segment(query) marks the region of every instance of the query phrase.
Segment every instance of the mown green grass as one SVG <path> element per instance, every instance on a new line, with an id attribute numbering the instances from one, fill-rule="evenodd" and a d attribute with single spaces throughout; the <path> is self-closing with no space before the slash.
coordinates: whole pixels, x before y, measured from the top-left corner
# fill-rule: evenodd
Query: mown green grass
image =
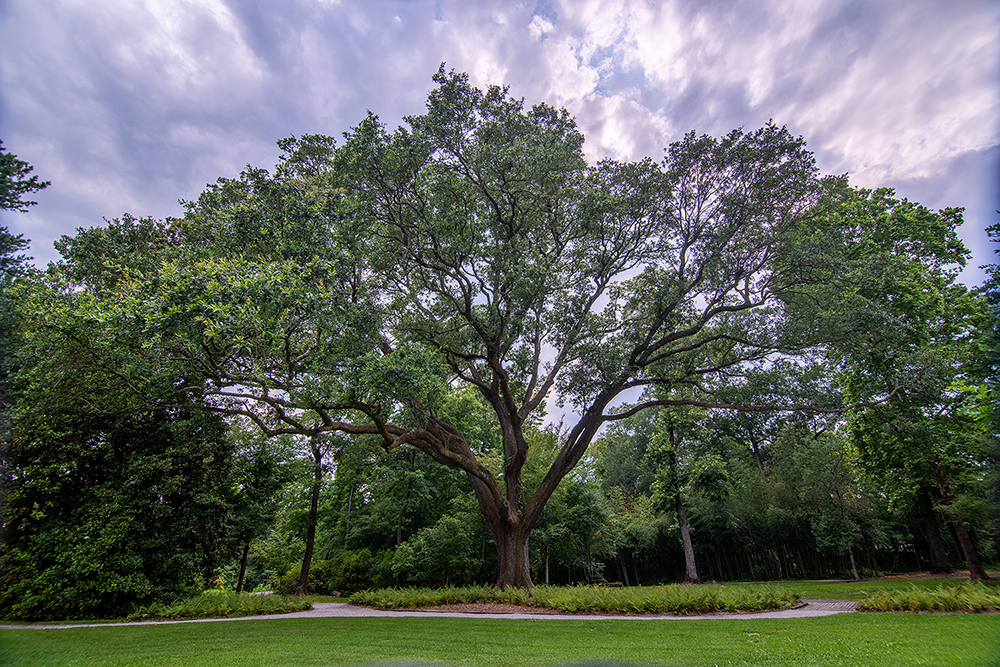
<path id="1" fill-rule="evenodd" d="M 534 620 L 429 618 L 357 618 L 287 619 L 46 630 L 0 630 L 0 664 L 16 667 L 92 666 L 193 667 L 279 666 L 286 667 L 431 663 L 472 667 L 507 667 L 576 664 L 591 662 L 666 666 L 753 665 L 765 667 L 938 665 L 991 667 L 1000 664 L 1000 615 L 843 614 L 832 617 L 776 620 L 741 618 L 715 620 L 657 619 L 613 620 Z"/>

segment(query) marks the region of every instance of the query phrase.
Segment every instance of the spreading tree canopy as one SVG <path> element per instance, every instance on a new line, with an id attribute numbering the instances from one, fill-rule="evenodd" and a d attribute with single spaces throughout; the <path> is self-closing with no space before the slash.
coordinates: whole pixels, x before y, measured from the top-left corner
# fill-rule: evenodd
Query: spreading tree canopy
<path id="1" fill-rule="evenodd" d="M 404 126 L 391 132 L 371 113 L 340 142 L 316 134 L 280 141 L 283 154 L 274 174 L 255 167 L 209 186 L 178 221 L 122 220 L 62 240 L 63 261 L 25 297 L 35 319 L 27 328 L 43 343 L 65 345 L 144 395 L 249 418 L 268 434 L 375 434 L 388 450 L 408 443 L 442 464 L 464 471 L 497 545 L 500 586 L 530 586 L 528 538 L 550 497 L 604 425 L 650 407 L 686 405 L 764 410 L 781 408 L 842 410 L 842 406 L 780 403 L 735 405 L 717 392 L 744 383 L 747 373 L 799 358 L 810 364 L 830 341 L 848 341 L 859 330 L 880 325 L 878 299 L 859 288 L 893 249 L 878 237 L 857 233 L 852 218 L 889 212 L 902 204 L 886 194 L 855 191 L 843 177 L 821 177 L 803 140 L 774 124 L 717 138 L 690 133 L 667 149 L 662 163 L 605 160 L 590 166 L 582 155 L 583 137 L 569 113 L 542 103 L 528 108 L 504 88 L 475 89 L 465 75 L 440 69 L 423 115 L 407 117 Z M 474 388 L 490 408 L 503 457 L 489 457 L 440 411 L 444 395 L 461 386 Z M 559 451 L 538 484 L 526 484 L 527 430 L 555 406 L 567 413 Z M 924 232 L 946 246 L 954 240 L 954 219 L 929 213 L 936 226 Z M 934 256 L 940 246 L 915 243 L 913 252 Z"/>

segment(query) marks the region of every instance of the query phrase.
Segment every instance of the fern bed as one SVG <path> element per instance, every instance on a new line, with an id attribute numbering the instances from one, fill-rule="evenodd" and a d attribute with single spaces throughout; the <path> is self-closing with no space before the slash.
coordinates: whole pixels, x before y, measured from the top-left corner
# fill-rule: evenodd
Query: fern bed
<path id="1" fill-rule="evenodd" d="M 896 590 L 880 590 L 859 603 L 859 610 L 882 612 L 890 611 L 923 612 L 979 613 L 1000 611 L 1000 590 L 979 584 L 961 584 L 957 586 L 941 586 L 935 589 L 924 589 L 914 586 L 908 589 Z"/>
<path id="2" fill-rule="evenodd" d="M 488 586 L 438 589 L 426 588 L 385 589 L 355 593 L 349 600 L 352 604 L 387 609 L 430 607 L 454 604 L 481 603 L 506 604 L 537 607 L 571 613 L 634 614 L 670 614 L 685 615 L 727 612 L 732 613 L 749 613 L 787 609 L 800 603 L 800 595 L 789 590 L 755 586 L 696 586 L 669 585 L 648 587 L 614 588 L 596 586 L 552 587 L 538 586 L 529 591 L 518 589 L 501 590 Z"/>
<path id="3" fill-rule="evenodd" d="M 170 604 L 153 604 L 137 608 L 127 619 L 133 621 L 197 619 L 206 618 L 225 618 L 288 613 L 312 609 L 312 602 L 306 599 L 279 595 L 255 595 L 211 590 L 193 597 Z"/>

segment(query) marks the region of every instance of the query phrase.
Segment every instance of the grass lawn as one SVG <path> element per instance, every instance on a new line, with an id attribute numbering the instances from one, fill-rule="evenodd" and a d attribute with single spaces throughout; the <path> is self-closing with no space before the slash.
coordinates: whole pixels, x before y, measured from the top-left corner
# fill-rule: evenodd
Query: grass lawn
<path id="1" fill-rule="evenodd" d="M 647 620 L 515 620 L 424 618 L 356 618 L 284 619 L 143 626 L 40 630 L 0 630 L 0 664 L 11 666 L 202 666 L 206 667 L 358 665 L 432 663 L 469 666 L 548 665 L 589 662 L 668 666 L 673 665 L 838 666 L 961 665 L 1000 666 L 1000 615 L 858 614 L 803 619 Z"/>

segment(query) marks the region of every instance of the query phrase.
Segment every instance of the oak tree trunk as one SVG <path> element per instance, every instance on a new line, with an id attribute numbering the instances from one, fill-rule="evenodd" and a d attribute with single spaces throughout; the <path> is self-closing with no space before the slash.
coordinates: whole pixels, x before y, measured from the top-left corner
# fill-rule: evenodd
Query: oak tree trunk
<path id="1" fill-rule="evenodd" d="M 511 525 L 501 521 L 499 526 L 491 526 L 498 553 L 498 571 L 497 586 L 502 589 L 515 587 L 528 589 L 532 588 L 529 563 L 529 544 L 530 530 L 524 530 L 516 525 Z"/>

